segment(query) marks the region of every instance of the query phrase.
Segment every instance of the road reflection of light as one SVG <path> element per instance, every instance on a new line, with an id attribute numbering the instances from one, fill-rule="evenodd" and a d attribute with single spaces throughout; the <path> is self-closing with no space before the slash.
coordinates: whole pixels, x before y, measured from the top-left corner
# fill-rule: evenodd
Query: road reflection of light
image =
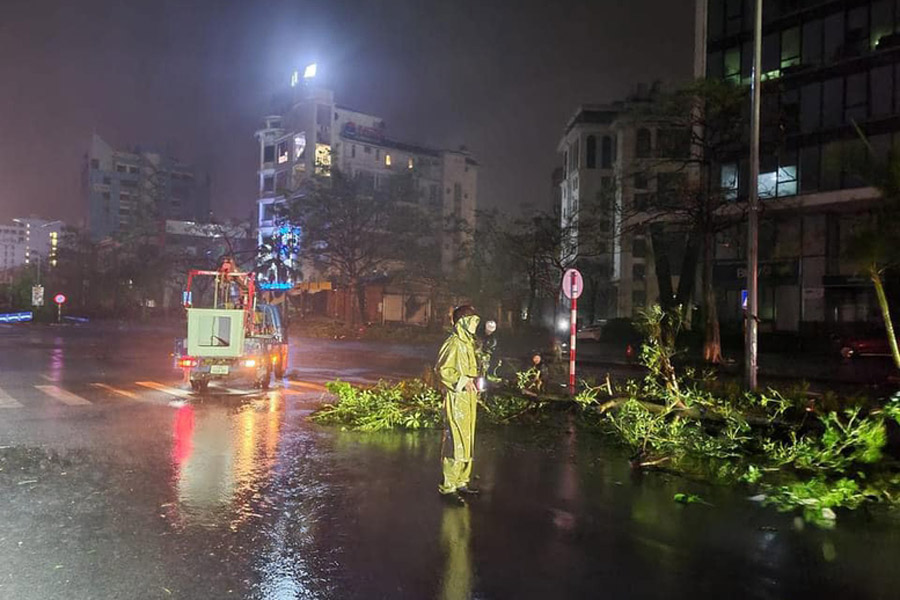
<path id="1" fill-rule="evenodd" d="M 194 408 L 189 405 L 184 405 L 176 411 L 174 426 L 173 445 L 173 459 L 177 469 L 179 469 L 189 457 L 193 448 L 194 412 Z"/>
<path id="2" fill-rule="evenodd" d="M 573 530 L 577 526 L 575 513 L 569 510 L 575 507 L 580 498 L 580 483 L 576 466 L 577 438 L 577 430 L 570 414 L 568 421 L 569 430 L 565 436 L 562 451 L 564 458 L 556 491 L 557 499 L 562 500 L 563 508 L 555 508 L 553 521 L 557 528 L 565 530 Z"/>
<path id="3" fill-rule="evenodd" d="M 265 436 L 266 442 L 266 457 L 271 460 L 275 460 L 279 438 L 278 431 L 280 426 L 282 414 L 279 408 L 283 406 L 281 400 L 281 396 L 279 392 L 270 392 L 268 398 L 269 407 L 267 417 L 267 435 Z"/>
<path id="4" fill-rule="evenodd" d="M 65 365 L 65 354 L 62 346 L 63 342 L 61 338 L 58 337 L 54 339 L 54 343 L 56 346 L 51 352 L 49 372 L 49 377 L 52 381 L 57 382 L 61 381 Z"/>
<path id="5" fill-rule="evenodd" d="M 261 489 L 266 485 L 277 449 L 283 415 L 281 410 L 270 411 L 271 402 L 267 398 L 261 402 L 247 404 L 236 410 L 224 400 L 221 405 L 212 403 L 195 407 L 187 403 L 176 410 L 173 422 L 173 441 L 174 485 L 178 501 L 176 505 L 180 522 L 186 525 L 228 526 L 235 531 L 246 519 L 259 516 L 260 506 L 264 501 Z M 276 400 L 276 406 L 283 405 Z"/>
<path id="6" fill-rule="evenodd" d="M 837 556 L 837 552 L 836 548 L 834 544 L 831 540 L 824 540 L 822 543 L 822 550 L 823 558 L 828 562 L 832 562 L 836 560 Z"/>
<path id="7" fill-rule="evenodd" d="M 441 598 L 445 600 L 453 600 L 471 597 L 473 581 L 473 567 L 471 551 L 471 532 L 469 506 L 461 507 L 445 507 L 442 515 L 441 540 L 445 555 L 444 570 L 441 586 Z"/>

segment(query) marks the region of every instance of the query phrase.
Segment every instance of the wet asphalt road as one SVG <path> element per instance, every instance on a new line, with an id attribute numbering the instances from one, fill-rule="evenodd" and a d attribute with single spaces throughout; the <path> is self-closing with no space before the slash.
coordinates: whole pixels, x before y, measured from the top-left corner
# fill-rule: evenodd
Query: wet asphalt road
<path id="1" fill-rule="evenodd" d="M 322 400 L 319 383 L 337 377 L 360 381 L 416 373 L 432 359 L 420 350 L 362 343 L 297 340 L 292 357 L 293 379 L 264 394 L 249 392 L 237 384 L 199 399 L 182 390 L 168 362 L 171 333 L 150 327 L 89 326 L 0 328 L 0 598 L 19 600 L 169 598 L 337 598 L 897 598 L 900 519 L 880 513 L 843 515 L 834 532 L 797 527 L 792 516 L 753 506 L 740 490 L 717 489 L 663 475 L 634 476 L 623 456 L 571 427 L 479 429 L 475 456 L 482 496 L 465 508 L 444 507 L 437 496 L 439 433 L 361 435 L 310 424 L 305 418 Z M 675 492 L 697 493 L 714 506 L 676 504 L 671 500 Z"/>

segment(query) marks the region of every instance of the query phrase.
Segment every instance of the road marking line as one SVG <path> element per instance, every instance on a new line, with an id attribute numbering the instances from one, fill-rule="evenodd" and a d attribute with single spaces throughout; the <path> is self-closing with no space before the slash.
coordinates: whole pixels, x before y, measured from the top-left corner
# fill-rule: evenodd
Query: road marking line
<path id="1" fill-rule="evenodd" d="M 187 391 L 167 386 L 151 381 L 137 381 L 136 384 L 140 386 L 163 392 L 167 394 L 181 398 L 188 398 L 192 395 Z"/>
<path id="2" fill-rule="evenodd" d="M 89 405 L 93 403 L 77 395 L 62 389 L 54 385 L 36 385 L 34 387 L 57 400 L 71 406 L 82 405 Z"/>
<path id="3" fill-rule="evenodd" d="M 55 382 L 58 380 L 57 379 L 48 375 L 44 374 L 40 374 L 40 377 L 49 382 Z"/>
<path id="4" fill-rule="evenodd" d="M 22 404 L 7 393 L 0 387 L 0 408 L 19 408 L 23 406 Z"/>
<path id="5" fill-rule="evenodd" d="M 218 388 L 218 387 L 214 389 L 216 389 L 224 391 L 232 395 L 237 395 L 242 396 L 260 393 L 260 390 L 241 390 L 230 388 Z"/>
<path id="6" fill-rule="evenodd" d="M 104 383 L 91 383 L 91 386 L 99 388 L 113 393 L 123 397 L 135 400 L 139 399 L 138 395 L 132 392 L 125 390 L 119 389 Z"/>
<path id="7" fill-rule="evenodd" d="M 299 387 L 313 390 L 318 391 L 327 391 L 326 387 L 320 384 L 306 382 L 294 380 L 288 380 L 288 384 Z"/>

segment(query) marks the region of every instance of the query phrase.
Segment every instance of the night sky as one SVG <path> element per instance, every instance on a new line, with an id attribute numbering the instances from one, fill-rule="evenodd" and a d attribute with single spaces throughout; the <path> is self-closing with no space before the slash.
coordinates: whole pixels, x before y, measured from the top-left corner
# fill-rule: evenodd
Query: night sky
<path id="1" fill-rule="evenodd" d="M 78 223 L 87 214 L 79 184 L 84 156 L 92 131 L 116 145 L 166 148 L 212 175 L 212 209 L 218 218 L 249 217 L 254 204 L 257 151 L 253 136 L 278 86 L 286 85 L 292 69 L 316 60 L 322 84 L 335 90 L 338 104 L 384 116 L 392 138 L 453 149 L 465 143 L 480 163 L 479 206 L 516 210 L 524 204 L 549 206 L 550 175 L 558 160 L 555 149 L 565 123 L 579 103 L 612 101 L 628 93 L 638 82 L 682 80 L 690 76 L 693 28 L 693 0 L 496 1 L 441 0 L 349 1 L 153 0 L 0 0 L 0 220 L 32 214 Z"/>

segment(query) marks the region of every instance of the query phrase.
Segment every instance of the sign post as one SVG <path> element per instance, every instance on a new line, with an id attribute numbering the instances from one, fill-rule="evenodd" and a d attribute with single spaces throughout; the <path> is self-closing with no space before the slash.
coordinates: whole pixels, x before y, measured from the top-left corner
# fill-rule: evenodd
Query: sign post
<path id="1" fill-rule="evenodd" d="M 55 295 L 54 300 L 58 307 L 58 318 L 57 322 L 61 324 L 61 313 L 63 304 L 65 303 L 67 299 L 65 295 L 60 293 L 60 294 Z"/>
<path id="2" fill-rule="evenodd" d="M 575 372 L 576 350 L 577 306 L 577 300 L 580 296 L 583 290 L 583 278 L 580 272 L 576 269 L 568 269 L 563 276 L 562 287 L 565 296 L 571 300 L 570 313 L 570 332 L 569 383 L 568 388 L 570 394 L 574 395 L 575 391 Z"/>

